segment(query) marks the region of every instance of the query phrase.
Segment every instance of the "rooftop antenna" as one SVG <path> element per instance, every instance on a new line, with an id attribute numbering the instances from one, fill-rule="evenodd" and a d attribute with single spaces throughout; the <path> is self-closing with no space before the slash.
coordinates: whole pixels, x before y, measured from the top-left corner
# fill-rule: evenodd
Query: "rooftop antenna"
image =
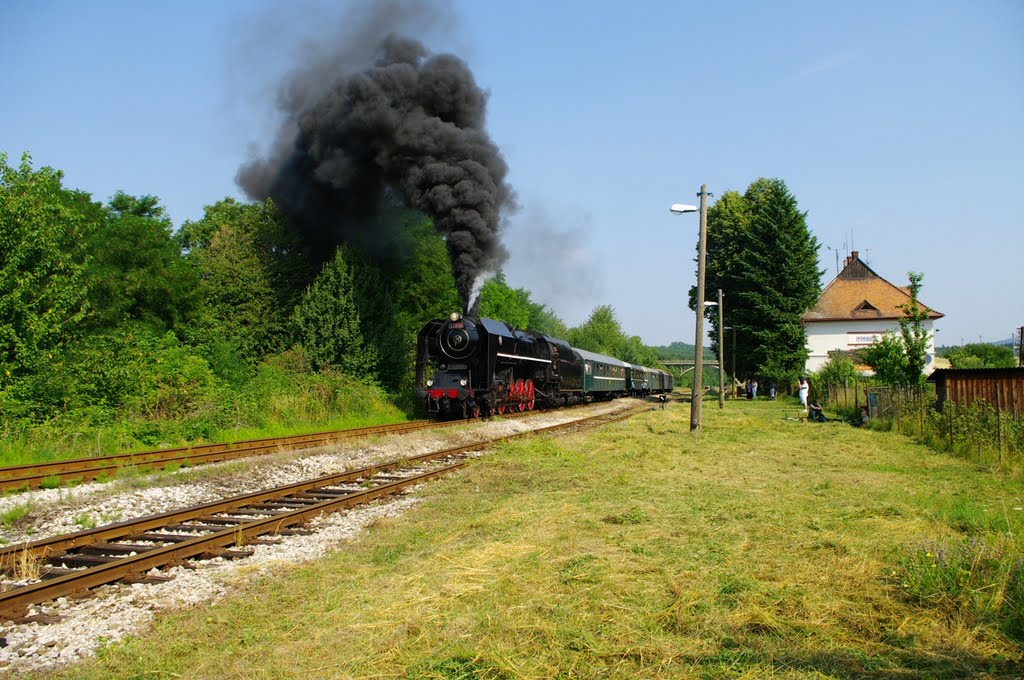
<path id="1" fill-rule="evenodd" d="M 827 245 L 826 247 L 829 251 L 833 251 L 835 253 L 836 265 L 836 273 L 838 277 L 839 271 L 839 249 Z"/>

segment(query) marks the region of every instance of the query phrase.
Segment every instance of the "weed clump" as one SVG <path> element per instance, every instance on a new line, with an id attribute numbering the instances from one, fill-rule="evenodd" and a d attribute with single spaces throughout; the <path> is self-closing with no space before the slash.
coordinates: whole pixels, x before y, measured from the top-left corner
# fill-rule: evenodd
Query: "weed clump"
<path id="1" fill-rule="evenodd" d="M 1012 538 L 1004 535 L 984 538 L 973 537 L 911 546 L 900 559 L 897 567 L 891 570 L 890 579 L 907 599 L 916 604 L 934 607 L 946 612 L 952 617 L 963 617 L 972 625 L 993 624 L 1011 639 L 1024 643 L 1024 555 Z"/>

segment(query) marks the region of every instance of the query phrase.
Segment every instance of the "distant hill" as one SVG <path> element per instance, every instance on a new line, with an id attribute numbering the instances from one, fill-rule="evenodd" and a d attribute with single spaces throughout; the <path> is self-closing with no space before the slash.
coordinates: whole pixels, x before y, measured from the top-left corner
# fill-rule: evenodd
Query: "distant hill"
<path id="1" fill-rule="evenodd" d="M 654 346 L 653 348 L 661 360 L 692 360 L 695 355 L 695 345 L 676 341 L 667 346 Z M 704 348 L 704 358 L 713 360 L 715 358 L 706 345 Z"/>
<path id="2" fill-rule="evenodd" d="M 1008 339 L 986 343 L 966 343 L 969 344 L 989 344 L 999 346 L 1007 346 L 1013 348 L 1016 352 L 1019 342 L 1017 338 L 1008 338 Z M 962 346 L 963 345 L 942 345 L 940 346 L 936 346 L 936 353 L 944 357 L 950 351 Z"/>

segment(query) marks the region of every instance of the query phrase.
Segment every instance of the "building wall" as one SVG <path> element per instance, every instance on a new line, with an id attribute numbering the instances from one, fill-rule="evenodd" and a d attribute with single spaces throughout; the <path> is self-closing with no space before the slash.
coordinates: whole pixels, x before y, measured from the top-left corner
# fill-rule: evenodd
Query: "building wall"
<path id="1" fill-rule="evenodd" d="M 858 320 L 811 322 L 805 324 L 807 344 L 810 354 L 806 364 L 806 372 L 815 372 L 821 369 L 828 359 L 828 352 L 836 350 L 853 350 L 869 346 L 887 331 L 899 332 L 899 322 L 894 320 Z M 929 338 L 926 353 L 925 374 L 930 374 L 934 368 L 935 351 L 933 321 L 927 320 L 923 324 Z"/>

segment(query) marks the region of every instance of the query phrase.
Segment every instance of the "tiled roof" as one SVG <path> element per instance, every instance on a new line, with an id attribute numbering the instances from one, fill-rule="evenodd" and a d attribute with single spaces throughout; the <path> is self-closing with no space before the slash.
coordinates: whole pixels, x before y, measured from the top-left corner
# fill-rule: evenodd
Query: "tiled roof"
<path id="1" fill-rule="evenodd" d="M 815 305 L 801 317 L 805 322 L 851 320 L 897 319 L 906 316 L 899 306 L 910 302 L 909 288 L 896 286 L 882 278 L 859 259 L 855 250 L 848 259 L 845 268 L 824 290 Z M 937 319 L 945 316 L 919 302 L 928 312 L 929 319 Z"/>

